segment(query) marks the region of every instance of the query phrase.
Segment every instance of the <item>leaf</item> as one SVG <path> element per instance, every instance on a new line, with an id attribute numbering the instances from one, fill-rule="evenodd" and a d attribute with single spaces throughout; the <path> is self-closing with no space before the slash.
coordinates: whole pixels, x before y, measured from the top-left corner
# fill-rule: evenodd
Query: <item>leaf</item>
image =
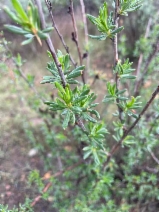
<path id="1" fill-rule="evenodd" d="M 71 122 L 74 126 L 75 124 L 76 119 L 74 113 L 71 113 Z"/>
<path id="2" fill-rule="evenodd" d="M 120 78 L 131 79 L 136 79 L 136 76 L 132 75 L 124 74 L 120 76 Z"/>
<path id="3" fill-rule="evenodd" d="M 119 95 L 124 93 L 128 90 L 127 89 L 123 89 L 123 90 L 117 92 L 116 94 Z"/>
<path id="4" fill-rule="evenodd" d="M 90 150 L 85 152 L 84 153 L 83 160 L 84 158 L 84 160 L 88 158 L 92 153 L 92 151 Z"/>
<path id="5" fill-rule="evenodd" d="M 128 98 L 126 97 L 122 97 L 118 96 L 118 99 L 122 101 L 128 100 Z"/>
<path id="6" fill-rule="evenodd" d="M 14 33 L 21 34 L 23 35 L 28 34 L 28 31 L 24 30 L 21 28 L 16 26 L 10 25 L 4 25 L 5 28 Z"/>
<path id="7" fill-rule="evenodd" d="M 66 94 L 65 90 L 59 82 L 55 82 L 55 85 L 58 90 L 63 94 Z"/>
<path id="8" fill-rule="evenodd" d="M 78 114 L 82 112 L 82 109 L 81 108 L 77 106 L 73 106 L 72 109 L 73 112 L 78 113 Z"/>
<path id="9" fill-rule="evenodd" d="M 48 36 L 48 35 L 39 30 L 37 33 L 40 38 L 42 39 L 46 39 Z"/>
<path id="10" fill-rule="evenodd" d="M 62 125 L 63 129 L 66 129 L 70 120 L 70 116 L 71 114 L 69 110 L 68 109 L 66 114 Z"/>
<path id="11" fill-rule="evenodd" d="M 83 114 L 84 119 L 89 121 L 95 123 L 98 121 L 96 120 L 90 116 L 86 113 Z"/>
<path id="12" fill-rule="evenodd" d="M 99 157 L 98 156 L 96 150 L 94 150 L 93 153 L 94 159 L 96 164 L 99 165 L 100 163 Z"/>
<path id="13" fill-rule="evenodd" d="M 51 32 L 54 28 L 55 27 L 49 27 L 41 31 L 44 33 L 47 33 Z"/>
<path id="14" fill-rule="evenodd" d="M 76 104 L 80 102 L 86 98 L 88 97 L 86 96 L 82 96 L 77 98 L 73 101 L 73 104 Z"/>
<path id="15" fill-rule="evenodd" d="M 35 76 L 28 74 L 27 77 L 27 79 L 30 85 L 31 83 L 31 86 L 34 82 Z"/>
<path id="16" fill-rule="evenodd" d="M 21 45 L 26 45 L 32 42 L 34 37 L 30 37 L 32 38 L 26 40 L 21 43 Z"/>
<path id="17" fill-rule="evenodd" d="M 11 12 L 9 8 L 6 6 L 5 5 L 4 10 L 12 20 L 19 24 L 21 24 L 21 20 L 14 14 L 16 13 Z"/>
<path id="18" fill-rule="evenodd" d="M 80 66 L 75 69 L 69 74 L 68 73 L 67 79 L 69 79 L 77 77 L 81 75 L 83 70 L 84 70 L 85 66 Z"/>
<path id="19" fill-rule="evenodd" d="M 19 16 L 22 17 L 20 18 L 24 20 L 22 21 L 28 22 L 28 18 L 27 15 L 23 9 L 23 8 L 19 1 L 17 0 L 11 0 L 14 8 Z"/>
<path id="20" fill-rule="evenodd" d="M 98 111 L 94 110 L 89 110 L 91 114 L 97 115 L 95 116 L 99 119 L 100 119 L 100 115 L 99 115 Z"/>
<path id="21" fill-rule="evenodd" d="M 67 82 L 70 84 L 78 84 L 79 82 L 77 80 L 69 79 Z"/>
<path id="22" fill-rule="evenodd" d="M 122 25 L 121 27 L 120 27 L 116 29 L 111 32 L 112 34 L 116 34 L 122 31 L 124 28 Z"/>
<path id="23" fill-rule="evenodd" d="M 95 107 L 100 104 L 98 103 L 93 103 L 95 104 L 92 104 L 91 103 L 90 108 Z"/>
<path id="24" fill-rule="evenodd" d="M 97 25 L 98 24 L 97 19 L 97 18 L 89 14 L 87 14 L 87 18 L 94 24 Z"/>
<path id="25" fill-rule="evenodd" d="M 107 35 L 105 34 L 97 36 L 89 35 L 90 38 L 100 40 L 102 41 L 106 39 L 107 37 Z"/>

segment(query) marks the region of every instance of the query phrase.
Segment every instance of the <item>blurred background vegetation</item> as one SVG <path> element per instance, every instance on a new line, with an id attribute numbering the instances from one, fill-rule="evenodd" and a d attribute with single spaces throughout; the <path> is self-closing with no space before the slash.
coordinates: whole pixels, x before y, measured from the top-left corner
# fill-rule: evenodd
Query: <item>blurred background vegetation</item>
<path id="1" fill-rule="evenodd" d="M 1 0 L 0 5 L 0 31 L 4 30 L 0 37 L 0 107 L 0 199 L 0 203 L 4 205 L 8 205 L 11 210 L 14 205 L 22 204 L 17 211 L 33 211 L 28 205 L 41 192 L 44 187 L 44 183 L 39 176 L 42 176 L 47 181 L 51 175 L 75 163 L 77 163 L 82 153 L 74 143 L 80 143 L 81 132 L 77 129 L 69 132 L 62 130 L 58 114 L 49 113 L 46 106 L 42 103 L 41 98 L 48 100 L 54 98 L 54 91 L 51 85 L 41 85 L 40 82 L 47 71 L 46 66 L 49 59 L 46 53 L 47 49 L 44 43 L 41 48 L 36 41 L 24 47 L 21 46 L 22 37 L 10 33 L 4 29 L 3 25 L 12 22 L 3 11 L 3 6 L 6 5 L 12 7 L 10 0 Z M 34 211 L 100 211 L 116 212 L 139 211 L 150 211 L 155 212 L 159 210 L 158 199 L 159 201 L 158 177 L 158 173 L 150 173 L 149 175 L 145 172 L 133 167 L 136 155 L 138 154 L 138 160 L 144 161 L 146 157 L 152 166 L 151 156 L 144 155 L 144 146 L 136 147 L 136 152 L 129 152 L 122 160 L 119 155 L 118 164 L 118 168 L 112 161 L 109 168 L 109 173 L 105 174 L 105 179 L 96 184 L 96 176 L 98 176 L 98 168 L 93 168 L 89 163 L 90 169 L 86 169 L 87 163 L 81 166 L 71 172 L 67 172 L 58 179 L 52 178 L 54 189 L 45 194 L 35 207 Z M 121 24 L 125 26 L 125 31 L 119 35 L 119 51 L 121 59 L 129 58 L 134 63 L 133 66 L 137 66 L 139 55 L 144 52 L 144 62 L 151 51 L 152 44 L 158 31 L 153 25 L 157 26 L 159 17 L 156 15 L 159 10 L 159 2 L 154 0 L 145 0 L 141 9 L 120 20 Z M 106 92 L 106 81 L 112 77 L 113 52 L 111 42 L 96 42 L 90 40 L 89 54 L 90 58 L 89 82 L 90 84 L 96 79 L 93 90 L 99 93 L 97 101 L 101 101 Z M 68 45 L 76 61 L 78 57 L 75 46 L 71 39 L 72 25 L 71 20 L 67 12 L 69 4 L 67 0 L 53 0 L 53 10 L 56 22 Z M 150 66 L 150 74 L 142 91 L 145 104 L 152 92 L 157 81 L 156 75 L 151 75 L 151 69 L 159 70 L 159 58 L 157 57 Z M 81 11 L 79 1 L 75 0 L 75 11 L 79 32 L 80 44 L 85 54 L 84 33 Z M 101 104 L 98 109 L 103 119 L 107 124 L 110 131 L 109 121 L 114 119 L 111 114 L 114 109 L 110 104 L 105 110 L 105 105 Z M 99 8 L 104 1 L 100 0 L 85 0 L 86 13 L 97 14 Z M 27 82 L 18 71 L 14 61 L 19 53 L 24 61 L 21 72 L 26 76 Z M 156 137 L 150 136 L 145 129 L 146 126 L 141 122 L 139 135 L 142 131 L 152 145 L 157 145 Z M 153 18 L 149 40 L 143 39 L 149 18 Z M 53 30 L 52 37 L 55 48 L 64 51 L 59 39 Z M 46 7 L 44 3 L 44 8 L 46 19 L 49 26 L 51 24 Z M 96 33 L 94 27 L 88 22 L 89 33 L 92 34 Z M 158 137 L 159 132 L 158 125 L 158 120 L 156 118 L 154 131 Z M 107 209 L 104 208 L 105 200 L 100 197 L 105 196 L 107 200 Z M 26 7 L 28 1 L 22 0 L 20 2 Z M 89 190 L 91 182 L 94 186 L 94 191 Z M 126 186 L 122 183 L 122 177 L 125 176 Z M 150 126 L 154 121 L 150 119 Z M 112 1 L 110 0 L 109 4 L 111 8 Z M 112 139 L 110 135 L 110 144 Z M 88 194 L 90 198 L 86 199 Z M 149 114 L 153 113 L 153 109 Z M 85 190 L 89 191 L 85 194 Z M 128 163 L 126 167 L 126 160 Z"/>

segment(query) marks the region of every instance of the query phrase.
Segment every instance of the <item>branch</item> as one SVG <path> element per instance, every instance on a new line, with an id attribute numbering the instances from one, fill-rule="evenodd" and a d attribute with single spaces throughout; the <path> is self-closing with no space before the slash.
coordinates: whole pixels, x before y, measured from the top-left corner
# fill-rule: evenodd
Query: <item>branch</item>
<path id="1" fill-rule="evenodd" d="M 49 13 L 52 21 L 52 24 L 58 35 L 66 51 L 69 55 L 71 61 L 74 66 L 76 67 L 76 64 L 71 55 L 69 51 L 69 47 L 67 46 L 63 37 L 58 28 L 54 19 L 53 12 L 52 13 L 52 8 L 51 3 L 50 5 L 48 0 L 45 0 Z"/>
<path id="2" fill-rule="evenodd" d="M 117 32 L 113 40 L 114 50 L 114 68 L 115 68 L 117 64 L 119 59 L 118 50 L 118 37 Z M 115 29 L 119 28 L 118 27 L 119 16 L 118 13 L 119 4 L 119 0 L 116 0 L 115 3 L 115 10 L 114 25 L 116 26 Z M 117 97 L 117 105 L 119 113 L 119 118 L 121 122 L 123 121 L 122 118 L 122 109 L 119 105 L 119 100 Z M 117 92 L 119 89 L 119 80 L 118 73 L 116 73 L 115 80 Z"/>
<path id="3" fill-rule="evenodd" d="M 62 83 L 64 88 L 66 87 L 66 80 L 63 72 L 61 66 L 60 62 L 59 62 L 57 57 L 56 54 L 55 49 L 52 43 L 50 36 L 48 34 L 47 40 L 46 38 L 46 43 L 50 51 L 56 65 L 60 76 L 61 78 Z M 35 0 L 36 3 L 38 8 L 40 19 L 41 21 L 42 29 L 46 28 L 44 27 L 46 26 L 44 17 L 41 4 L 40 0 Z"/>
<path id="4" fill-rule="evenodd" d="M 154 48 L 152 52 L 149 56 L 145 64 L 144 69 L 144 70 L 141 77 L 140 78 L 137 82 L 135 87 L 135 91 L 134 96 L 138 96 L 140 92 L 142 86 L 143 86 L 145 79 L 146 74 L 147 76 L 149 66 L 152 61 L 155 57 L 159 51 L 159 41 L 157 37 L 157 40 L 155 44 L 154 43 Z"/>
<path id="5" fill-rule="evenodd" d="M 30 84 L 30 83 L 26 77 L 23 73 L 20 67 L 18 65 L 17 67 L 19 72 L 21 76 L 28 85 L 33 91 L 38 98 L 43 102 L 46 100 L 42 97 L 40 95 L 37 91 L 34 85 Z"/>
<path id="6" fill-rule="evenodd" d="M 73 0 L 70 0 L 69 14 L 71 15 L 73 26 L 74 32 L 72 34 L 72 40 L 75 42 L 77 49 L 80 62 L 81 67 L 83 63 L 81 51 L 79 44 L 78 34 L 76 22 L 75 17 L 73 5 Z M 82 75 L 82 80 L 85 85 L 85 73 L 83 70 Z"/>
<path id="7" fill-rule="evenodd" d="M 140 120 L 142 116 L 147 110 L 157 95 L 158 95 L 159 91 L 159 84 L 158 86 L 152 95 L 150 99 L 145 106 L 141 112 L 138 117 L 135 121 L 130 127 L 124 134 L 120 140 L 117 144 L 113 146 L 109 154 L 108 155 L 107 159 L 104 165 L 104 167 L 106 167 L 112 157 L 115 153 L 117 151 L 118 151 L 124 140 L 127 136 L 134 128 L 138 123 Z"/>
<path id="8" fill-rule="evenodd" d="M 149 66 L 151 62 L 154 58 L 158 52 L 159 51 L 158 47 L 159 49 L 159 42 L 158 40 L 159 38 L 157 38 L 156 43 L 152 46 L 154 46 L 154 50 L 153 51 L 149 56 L 146 62 L 143 70 L 145 71 L 142 74 L 142 76 L 140 76 L 141 69 L 141 65 L 143 60 L 143 54 L 141 53 L 138 61 L 137 72 L 137 83 L 136 81 L 134 92 L 134 96 L 138 96 L 140 92 L 140 90 L 144 83 L 145 77 L 146 74 L 147 76 Z M 150 18 L 147 25 L 145 36 L 145 38 L 147 38 L 149 34 L 151 25 L 152 23 L 152 18 Z M 156 15 L 155 19 L 157 19 L 159 15 L 159 10 Z"/>
<path id="9" fill-rule="evenodd" d="M 88 32 L 87 21 L 85 7 L 84 0 L 80 0 L 81 7 L 83 20 L 84 27 L 85 39 L 85 43 L 87 49 L 89 44 L 88 36 Z M 88 52 L 88 50 L 86 50 L 87 52 L 86 56 L 87 60 L 87 72 L 89 70 L 89 66 L 90 60 Z"/>
<path id="10" fill-rule="evenodd" d="M 73 170 L 75 168 L 83 163 L 83 160 L 80 160 L 79 162 L 71 166 L 70 166 L 64 170 L 62 170 L 56 173 L 49 177 L 51 178 L 54 177 L 52 178 L 58 177 L 62 175 L 67 171 Z M 42 197 L 42 195 L 38 195 L 40 196 L 37 196 L 31 204 L 32 208 L 38 201 L 39 203 L 39 201 Z M 50 187 L 52 186 L 52 182 L 49 182 L 45 187 L 42 192 L 43 193 L 47 192 Z"/>
<path id="11" fill-rule="evenodd" d="M 67 82 L 66 84 L 66 80 L 63 72 L 61 68 L 61 64 L 60 64 L 56 55 L 55 49 L 51 40 L 50 36 L 48 34 L 48 38 L 46 39 L 46 43 L 50 51 L 56 65 L 57 66 L 59 75 L 60 75 L 63 86 L 65 89 Z M 40 18 L 42 27 L 42 29 L 44 29 L 46 24 L 45 23 L 44 15 L 42 9 L 41 3 L 40 0 L 35 0 L 36 3 L 38 8 Z M 83 123 L 81 119 L 79 119 L 78 122 L 78 126 L 82 129 L 85 134 L 86 132 L 86 130 Z M 52 6 L 50 1 L 46 1 L 48 7 L 49 4 L 49 8 L 52 9 Z"/>
<path id="12" fill-rule="evenodd" d="M 46 100 L 44 99 L 43 99 L 37 91 L 34 85 L 31 85 L 27 78 L 24 74 L 22 70 L 21 71 L 21 67 L 17 65 L 13 59 L 13 53 L 12 52 L 9 48 L 4 40 L 3 39 L 3 44 L 5 48 L 10 54 L 12 57 L 13 62 L 15 63 L 16 67 L 18 70 L 19 71 L 20 75 L 28 85 L 29 87 L 30 88 L 31 88 L 37 97 L 43 102 Z"/>
<path id="13" fill-rule="evenodd" d="M 159 160 L 155 155 L 149 148 L 148 150 L 149 152 L 154 161 L 159 165 Z"/>
<path id="14" fill-rule="evenodd" d="M 141 53 L 139 57 L 137 68 L 137 73 L 136 74 L 137 78 L 136 78 L 138 82 L 140 75 L 141 67 L 143 60 L 143 53 Z M 146 30 L 145 37 L 144 35 L 145 39 L 149 36 L 150 29 L 152 22 L 152 18 L 150 18 L 147 25 Z M 137 84 L 136 82 L 134 91 L 136 94 L 137 90 Z"/>

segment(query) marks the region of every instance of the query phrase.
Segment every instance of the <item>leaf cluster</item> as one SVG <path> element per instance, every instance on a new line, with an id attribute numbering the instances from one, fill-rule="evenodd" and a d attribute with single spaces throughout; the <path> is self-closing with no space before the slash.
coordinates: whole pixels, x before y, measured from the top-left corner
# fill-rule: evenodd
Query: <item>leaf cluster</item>
<path id="1" fill-rule="evenodd" d="M 118 13 L 119 15 L 128 16 L 128 13 L 131 12 L 138 10 L 142 5 L 142 0 L 120 0 L 120 5 Z"/>
<path id="2" fill-rule="evenodd" d="M 42 45 L 41 39 L 46 39 L 47 37 L 47 33 L 48 33 L 53 30 L 53 27 L 49 27 L 41 31 L 40 20 L 37 7 L 31 2 L 33 1 L 29 1 L 27 9 L 27 11 L 24 10 L 19 0 L 11 0 L 13 7 L 14 7 L 15 13 L 11 11 L 9 7 L 5 6 L 4 9 L 4 10 L 8 15 L 15 23 L 20 25 L 22 27 L 20 27 L 13 25 L 8 25 L 10 24 L 5 25 L 5 28 L 14 33 L 24 35 L 25 39 L 26 38 L 28 39 L 24 41 L 23 40 L 22 45 L 25 45 L 31 43 L 35 37 L 37 39 L 40 45 Z"/>
<path id="3" fill-rule="evenodd" d="M 89 123 L 88 126 L 89 135 L 88 136 L 90 142 L 91 142 L 89 146 L 83 148 L 84 152 L 84 159 L 88 158 L 91 154 L 92 155 L 94 160 L 96 164 L 100 164 L 100 157 L 105 157 L 106 154 L 103 142 L 105 138 L 105 134 L 109 133 L 108 132 L 103 123 L 99 124 L 101 123 L 92 124 L 94 123 Z"/>
<path id="4" fill-rule="evenodd" d="M 130 60 L 128 58 L 127 61 L 126 59 L 122 65 L 121 61 L 118 61 L 118 62 L 114 70 L 115 71 L 113 72 L 118 74 L 118 78 L 123 79 L 131 79 L 129 80 L 134 79 L 137 77 L 133 75 L 130 74 L 136 70 L 131 67 L 133 63 L 128 61 Z"/>
<path id="5" fill-rule="evenodd" d="M 109 82 L 108 81 L 107 86 L 108 95 L 105 96 L 103 100 L 103 102 L 114 102 L 116 103 L 117 98 L 122 101 L 124 101 L 128 99 L 128 98 L 122 95 L 123 94 L 128 90 L 126 89 L 124 89 L 120 91 L 117 90 L 116 85 L 117 84 L 112 84 Z"/>
<path id="6" fill-rule="evenodd" d="M 50 102 L 48 101 L 44 103 L 50 106 L 50 110 L 56 111 L 58 110 L 62 111 L 61 116 L 62 114 L 65 118 L 64 117 L 63 128 L 66 129 L 67 127 L 69 122 L 70 122 L 74 125 L 77 120 L 78 122 L 78 118 L 75 116 L 77 115 L 83 118 L 88 121 L 94 122 L 94 123 L 98 121 L 89 115 L 89 113 L 96 116 L 98 118 L 100 118 L 99 114 L 96 110 L 92 109 L 98 104 L 96 102 L 94 105 L 93 101 L 96 99 L 96 95 L 93 93 L 89 94 L 90 90 L 87 85 L 82 86 L 81 88 L 77 87 L 74 89 L 72 91 L 68 83 L 64 89 L 60 83 L 56 81 L 55 85 L 58 91 L 58 96 L 55 100 L 55 102 Z"/>
<path id="7" fill-rule="evenodd" d="M 62 53 L 60 50 L 58 50 L 57 55 L 57 57 L 59 61 L 63 72 L 65 76 L 66 82 L 69 84 L 78 84 L 78 81 L 73 78 L 75 78 L 81 76 L 83 71 L 85 67 L 86 66 L 81 66 L 77 67 L 73 70 L 71 71 L 70 59 L 68 54 L 64 55 Z M 42 82 L 40 83 L 44 84 L 47 83 L 51 83 L 58 82 L 62 84 L 61 78 L 59 74 L 58 69 L 54 61 L 53 60 L 51 53 L 48 50 L 48 54 L 52 61 L 47 64 L 47 70 L 49 70 L 53 76 L 44 76 Z"/>
<path id="8" fill-rule="evenodd" d="M 137 101 L 141 98 L 141 96 L 133 97 L 132 95 L 131 99 L 124 102 L 120 102 L 119 105 L 123 110 L 125 113 L 126 114 L 135 118 L 139 117 L 138 116 L 136 113 L 136 109 L 138 109 L 142 107 L 142 102 Z"/>
<path id="9" fill-rule="evenodd" d="M 99 16 L 97 17 L 95 17 L 91 15 L 87 14 L 88 19 L 95 25 L 97 26 L 98 31 L 102 33 L 101 35 L 97 36 L 89 35 L 91 38 L 99 40 L 105 40 L 107 37 L 112 39 L 116 34 L 123 30 L 124 27 L 122 26 L 118 28 L 116 28 L 116 26 L 113 21 L 113 13 L 111 12 L 109 16 L 108 11 L 108 6 L 106 2 L 105 2 L 101 8 L 100 8 L 99 12 Z"/>

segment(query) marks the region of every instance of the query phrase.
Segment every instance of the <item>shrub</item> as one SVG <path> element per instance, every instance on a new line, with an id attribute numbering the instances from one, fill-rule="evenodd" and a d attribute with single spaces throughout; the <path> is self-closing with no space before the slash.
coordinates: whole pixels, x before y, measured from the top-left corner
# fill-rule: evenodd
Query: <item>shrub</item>
<path id="1" fill-rule="evenodd" d="M 107 3 L 106 2 L 99 8 L 99 16 L 87 15 L 88 20 L 98 29 L 98 34 L 89 35 L 90 39 L 98 40 L 90 42 L 103 42 L 111 41 L 114 48 L 114 62 L 112 70 L 112 79 L 108 80 L 106 84 L 107 92 L 101 104 L 105 104 L 105 110 L 107 110 L 109 104 L 113 104 L 112 111 L 113 117 L 108 123 L 104 113 L 100 114 L 98 111 L 97 94 L 93 91 L 95 87 L 94 82 L 100 78 L 100 74 L 94 76 L 94 81 L 92 85 L 86 84 L 89 76 L 89 62 L 88 58 L 90 47 L 87 35 L 87 26 L 85 25 L 85 53 L 82 55 L 78 37 L 78 33 L 74 15 L 73 5 L 73 1 L 70 0 L 69 13 L 73 23 L 72 39 L 76 45 L 79 58 L 79 63 L 75 62 L 71 54 L 71 50 L 67 46 L 55 22 L 52 10 L 52 5 L 50 1 L 46 1 L 46 3 L 53 25 L 55 31 L 57 32 L 66 51 L 66 55 L 61 50 L 56 51 L 49 34 L 53 27 L 46 28 L 44 17 L 40 1 L 36 0 L 37 8 L 30 0 L 27 11 L 24 10 L 18 0 L 12 0 L 15 13 L 11 12 L 9 8 L 4 8 L 7 13 L 20 27 L 9 25 L 4 26 L 9 30 L 16 33 L 24 35 L 26 40 L 21 44 L 25 45 L 33 41 L 35 37 L 41 46 L 44 39 L 47 45 L 49 61 L 47 65 L 47 70 L 52 74 L 43 77 L 42 84 L 49 83 L 53 85 L 56 92 L 56 97 L 43 102 L 50 107 L 45 116 L 47 123 L 41 130 L 52 158 L 45 161 L 49 169 L 54 169 L 53 161 L 58 157 L 58 163 L 61 168 L 59 172 L 41 178 L 39 172 L 35 171 L 31 172 L 29 178 L 29 182 L 36 184 L 40 195 L 32 201 L 31 206 L 35 206 L 41 198 L 47 200 L 53 197 L 52 208 L 58 211 L 114 211 L 123 212 L 135 210 L 137 204 L 140 211 L 144 208 L 148 211 L 152 204 L 156 204 L 155 211 L 157 207 L 158 195 L 158 167 L 152 168 L 153 161 L 158 165 L 159 162 L 156 156 L 158 144 L 158 131 L 159 115 L 158 100 L 159 86 L 157 81 L 158 73 L 158 65 L 159 37 L 158 30 L 159 26 L 156 20 L 149 19 L 145 35 L 141 36 L 133 53 L 135 58 L 139 58 L 137 65 L 137 71 L 129 58 L 120 58 L 118 46 L 118 35 L 122 35 L 121 40 L 123 37 L 124 27 L 119 25 L 122 18 L 137 10 L 142 6 L 142 2 L 138 0 L 126 0 L 114 1 L 112 12 L 109 12 Z M 20 57 L 14 61 L 19 70 L 23 64 Z M 125 47 L 120 45 L 120 53 L 124 52 Z M 34 139 L 31 131 L 27 131 L 28 136 Z M 84 23 L 86 23 L 85 15 L 83 9 L 83 17 Z M 39 149 L 44 150 L 44 146 L 39 145 Z M 84 66 L 85 58 L 87 59 L 87 65 Z M 62 131 L 57 133 L 59 126 Z M 83 1 L 80 2 L 84 9 Z M 46 179 L 46 185 L 42 182 Z M 57 178 L 62 175 L 61 179 Z M 79 80 L 80 75 L 82 80 Z"/>

